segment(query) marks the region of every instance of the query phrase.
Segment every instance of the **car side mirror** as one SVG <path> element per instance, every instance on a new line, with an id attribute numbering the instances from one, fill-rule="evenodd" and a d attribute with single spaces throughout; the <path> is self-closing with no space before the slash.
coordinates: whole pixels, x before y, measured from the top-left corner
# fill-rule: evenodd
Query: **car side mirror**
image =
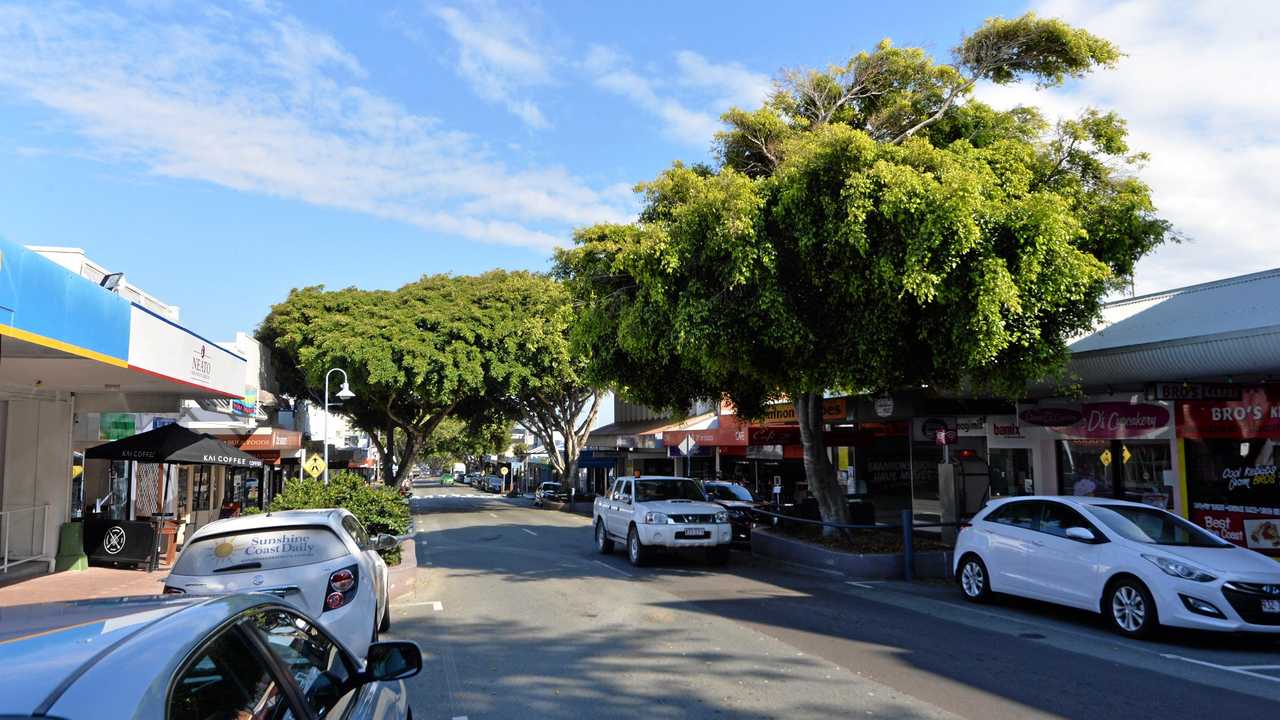
<path id="1" fill-rule="evenodd" d="M 398 544 L 396 537 L 388 534 L 379 534 L 374 539 L 373 544 L 375 550 L 382 551 L 389 551 L 395 549 Z"/>
<path id="2" fill-rule="evenodd" d="M 1093 542 L 1097 539 L 1095 535 L 1090 529 L 1082 527 L 1070 527 L 1065 530 L 1065 536 L 1071 539 L 1084 542 Z"/>
<path id="3" fill-rule="evenodd" d="M 375 681 L 390 681 L 410 678 L 418 674 L 422 668 L 423 661 L 419 646 L 415 642 L 405 641 L 374 642 L 368 648 L 366 668 L 361 679 L 366 682 Z"/>

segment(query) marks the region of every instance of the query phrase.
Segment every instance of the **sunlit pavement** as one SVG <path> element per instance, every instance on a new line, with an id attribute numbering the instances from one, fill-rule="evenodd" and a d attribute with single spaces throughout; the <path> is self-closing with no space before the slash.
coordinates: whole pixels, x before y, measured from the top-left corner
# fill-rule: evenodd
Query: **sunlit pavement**
<path id="1" fill-rule="evenodd" d="M 1158 643 L 1131 642 L 1108 634 L 1090 616 L 1026 602 L 976 607 L 963 603 L 952 587 L 939 583 L 876 583 L 767 563 L 738 552 L 727 569 L 704 565 L 699 559 L 673 558 L 649 568 L 632 568 L 620 552 L 607 557 L 594 553 L 589 519 L 454 485 L 416 488 L 413 500 L 418 571 L 412 591 L 400 591 L 393 600 L 393 636 L 418 640 L 428 665 L 411 683 L 415 718 L 502 718 L 949 717 L 994 718 L 1059 717 L 1245 717 L 1267 712 L 1280 697 L 1280 640 L 1177 634 Z"/>

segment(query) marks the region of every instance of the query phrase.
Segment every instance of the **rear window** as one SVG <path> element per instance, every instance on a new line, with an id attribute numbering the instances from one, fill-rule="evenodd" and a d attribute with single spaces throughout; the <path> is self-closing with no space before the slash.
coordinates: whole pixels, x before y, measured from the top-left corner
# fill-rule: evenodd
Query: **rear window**
<path id="1" fill-rule="evenodd" d="M 239 534 L 213 536 L 200 539 L 185 547 L 172 569 L 173 574 L 192 576 L 279 569 L 327 561 L 349 554 L 346 545 L 326 526 L 255 530 Z"/>

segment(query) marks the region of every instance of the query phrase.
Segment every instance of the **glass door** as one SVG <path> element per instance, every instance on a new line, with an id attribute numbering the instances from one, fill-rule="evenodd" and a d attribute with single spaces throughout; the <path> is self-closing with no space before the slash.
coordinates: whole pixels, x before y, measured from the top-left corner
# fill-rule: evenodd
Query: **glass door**
<path id="1" fill-rule="evenodd" d="M 1002 497 L 1035 494 L 1031 454 L 1031 450 L 1023 448 L 998 448 L 989 450 L 988 455 L 991 497 Z"/>

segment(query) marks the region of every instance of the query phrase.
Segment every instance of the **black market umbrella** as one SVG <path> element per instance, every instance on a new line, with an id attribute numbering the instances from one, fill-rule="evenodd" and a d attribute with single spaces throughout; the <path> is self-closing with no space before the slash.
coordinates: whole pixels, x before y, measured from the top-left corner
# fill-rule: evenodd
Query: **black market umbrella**
<path id="1" fill-rule="evenodd" d="M 197 433 L 177 424 L 169 424 L 152 430 L 91 448 L 86 451 L 86 457 L 92 459 L 127 460 L 149 463 L 224 465 L 234 467 L 261 468 L 263 461 L 209 435 Z"/>

